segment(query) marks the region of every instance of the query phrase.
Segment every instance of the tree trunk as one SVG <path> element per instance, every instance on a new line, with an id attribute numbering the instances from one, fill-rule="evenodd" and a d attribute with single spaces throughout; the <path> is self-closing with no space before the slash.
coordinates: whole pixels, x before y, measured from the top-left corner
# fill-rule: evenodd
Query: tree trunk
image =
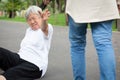
<path id="1" fill-rule="evenodd" d="M 15 11 L 11 11 L 10 9 L 9 14 L 9 18 L 14 18 L 16 16 Z"/>
<path id="2" fill-rule="evenodd" d="M 60 13 L 62 12 L 62 1 L 61 0 L 57 0 L 58 4 L 58 8 Z"/>
<path id="3" fill-rule="evenodd" d="M 53 5 L 52 3 L 53 9 L 53 13 L 55 13 L 55 0 L 53 0 Z"/>
<path id="4" fill-rule="evenodd" d="M 116 23 L 117 27 L 117 30 L 120 31 L 120 19 L 117 19 L 116 21 L 117 25 Z"/>
<path id="5" fill-rule="evenodd" d="M 39 6 L 39 0 L 36 0 L 36 5 Z"/>

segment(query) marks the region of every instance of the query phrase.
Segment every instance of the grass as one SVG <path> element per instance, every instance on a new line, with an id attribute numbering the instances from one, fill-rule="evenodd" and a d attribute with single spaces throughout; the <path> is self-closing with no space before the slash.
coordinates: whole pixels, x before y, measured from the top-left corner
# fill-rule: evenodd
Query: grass
<path id="1" fill-rule="evenodd" d="M 66 24 L 65 21 L 66 23 L 65 18 L 65 14 L 54 14 L 56 15 L 52 14 L 49 19 L 48 22 L 54 25 L 65 26 L 66 26 Z"/>
<path id="2" fill-rule="evenodd" d="M 21 17 L 9 18 L 2 16 L 1 18 L 0 16 L 0 20 L 12 21 L 21 22 L 25 22 L 25 18 Z"/>
<path id="3" fill-rule="evenodd" d="M 50 23 L 53 25 L 60 26 L 66 26 L 65 15 L 64 13 L 60 14 L 51 14 L 51 15 L 48 21 Z M 16 17 L 11 19 L 6 17 L 0 17 L 0 20 L 15 21 L 20 22 L 26 22 L 25 18 L 21 17 Z M 113 31 L 117 31 L 116 27 L 116 23 L 117 22 L 113 21 L 113 28 L 112 26 Z M 89 25 L 89 27 L 90 27 L 90 26 Z"/>
<path id="4" fill-rule="evenodd" d="M 62 26 L 66 26 L 65 19 L 65 15 L 63 14 L 52 14 L 49 19 L 48 22 L 52 24 L 53 25 Z M 23 17 L 22 17 L 9 18 L 2 16 L 1 16 L 0 19 L 1 20 L 13 21 L 22 22 L 26 22 L 25 18 Z"/>
<path id="5" fill-rule="evenodd" d="M 112 29 L 113 31 L 117 31 L 116 21 L 113 21 Z"/>

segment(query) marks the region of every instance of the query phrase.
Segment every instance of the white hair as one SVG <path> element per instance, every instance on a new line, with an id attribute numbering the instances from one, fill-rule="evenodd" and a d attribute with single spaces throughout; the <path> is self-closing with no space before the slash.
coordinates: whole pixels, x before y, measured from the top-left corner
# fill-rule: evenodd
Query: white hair
<path id="1" fill-rule="evenodd" d="M 25 15 L 25 18 L 28 19 L 29 16 L 30 15 L 30 13 L 34 13 L 38 15 L 40 15 L 39 12 L 42 13 L 42 9 L 40 7 L 37 6 L 31 6 L 27 10 Z M 38 11 L 40 11 L 38 12 Z"/>

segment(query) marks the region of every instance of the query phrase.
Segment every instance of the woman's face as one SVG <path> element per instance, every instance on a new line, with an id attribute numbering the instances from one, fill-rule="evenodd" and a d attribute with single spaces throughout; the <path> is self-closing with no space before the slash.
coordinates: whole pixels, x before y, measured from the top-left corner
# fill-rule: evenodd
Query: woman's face
<path id="1" fill-rule="evenodd" d="M 30 14 L 27 19 L 27 22 L 33 30 L 35 30 L 39 29 L 42 23 L 42 20 L 39 15 L 38 15 L 34 13 L 30 13 Z"/>

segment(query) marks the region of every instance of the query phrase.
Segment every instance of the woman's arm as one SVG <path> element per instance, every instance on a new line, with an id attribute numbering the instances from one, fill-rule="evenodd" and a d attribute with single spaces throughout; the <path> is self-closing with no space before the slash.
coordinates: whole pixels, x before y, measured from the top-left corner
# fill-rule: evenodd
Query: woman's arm
<path id="1" fill-rule="evenodd" d="M 44 21 L 43 19 L 42 26 L 42 30 L 47 37 L 48 34 L 48 25 L 47 21 Z"/>
<path id="2" fill-rule="evenodd" d="M 47 21 L 50 15 L 50 11 L 46 10 L 41 14 L 40 12 L 40 14 L 42 19 L 42 23 L 41 28 L 45 35 L 47 36 L 48 34 L 48 25 Z"/>

